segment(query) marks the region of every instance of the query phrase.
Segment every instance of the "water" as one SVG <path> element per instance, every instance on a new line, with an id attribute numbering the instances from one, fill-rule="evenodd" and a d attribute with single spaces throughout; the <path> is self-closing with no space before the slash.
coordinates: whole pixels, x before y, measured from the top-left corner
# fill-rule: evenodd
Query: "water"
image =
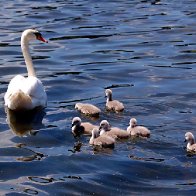
<path id="1" fill-rule="evenodd" d="M 157 3 L 146 0 L 120 1 L 86 1 L 82 0 L 56 1 L 45 0 L 41 2 L 18 0 L 16 1 L 0 2 L 0 101 L 1 105 L 0 112 L 0 195 L 145 195 L 196 195 L 196 179 L 195 156 L 188 156 L 184 148 L 184 135 L 186 131 L 191 131 L 195 134 L 196 117 L 195 90 L 196 68 L 195 34 L 196 30 L 196 0 L 186 0 L 175 1 L 163 0 Z M 31 52 L 38 77 L 42 80 L 48 94 L 48 106 L 43 115 L 42 123 L 26 124 L 21 128 L 21 124 L 10 124 L 6 117 L 3 98 L 9 82 L 14 75 L 19 74 L 27 75 L 20 47 L 20 38 L 22 30 L 33 27 L 39 29 L 48 41 L 48 45 L 38 42 L 31 43 Z M 95 150 L 88 144 L 89 138 L 85 137 L 80 138 L 81 146 L 77 146 L 78 142 L 71 134 L 71 119 L 76 116 L 80 116 L 83 121 L 89 121 L 98 124 L 102 119 L 106 119 L 114 126 L 118 126 L 125 129 L 131 117 L 136 117 L 139 123 L 148 127 L 152 134 L 150 139 L 127 140 L 118 142 L 113 150 L 107 149 Z M 104 109 L 105 100 L 104 89 L 108 87 L 112 87 L 115 98 L 122 100 L 127 109 L 121 114 L 108 113 Z M 90 102 L 101 108 L 102 112 L 99 119 L 95 120 L 89 119 L 75 111 L 74 106 L 77 101 Z"/>

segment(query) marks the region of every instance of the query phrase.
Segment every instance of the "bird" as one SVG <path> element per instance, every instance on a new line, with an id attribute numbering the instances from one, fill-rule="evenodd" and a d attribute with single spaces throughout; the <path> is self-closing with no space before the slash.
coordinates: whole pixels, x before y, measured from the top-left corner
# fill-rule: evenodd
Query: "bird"
<path id="1" fill-rule="evenodd" d="M 111 137 L 115 139 L 126 139 L 130 137 L 128 136 L 130 136 L 128 132 L 117 127 L 111 127 L 111 126 L 107 120 L 102 120 L 99 127 L 100 133 L 100 135 L 106 135 Z"/>
<path id="2" fill-rule="evenodd" d="M 99 127 L 88 122 L 82 122 L 81 118 L 79 117 L 74 117 L 72 120 L 72 132 L 74 136 L 80 136 L 82 134 L 86 135 L 90 135 L 92 134 L 92 130 L 95 128 L 97 128 Z"/>
<path id="3" fill-rule="evenodd" d="M 185 137 L 185 143 L 187 141 L 188 142 L 187 145 L 187 150 L 188 152 L 192 152 L 196 153 L 196 145 L 195 141 L 194 136 L 191 132 L 186 132 Z"/>
<path id="4" fill-rule="evenodd" d="M 150 137 L 150 130 L 147 128 L 146 127 L 137 125 L 137 120 L 135 118 L 131 118 L 130 121 L 129 126 L 127 128 L 127 132 L 131 135 L 129 136 L 134 136 L 139 137 L 137 136 L 146 137 Z"/>
<path id="5" fill-rule="evenodd" d="M 37 107 L 40 107 L 45 108 L 47 105 L 47 96 L 42 83 L 36 76 L 31 56 L 29 50 L 29 42 L 33 41 L 34 40 L 39 40 L 47 43 L 47 40 L 44 39 L 39 31 L 34 29 L 27 29 L 22 33 L 21 40 L 21 47 L 24 58 L 26 65 L 28 74 L 28 78 L 21 75 L 16 75 L 9 83 L 7 91 L 4 96 L 5 106 L 12 110 L 31 110 Z"/>
<path id="6" fill-rule="evenodd" d="M 99 116 L 99 115 L 101 111 L 99 108 L 91 104 L 87 103 L 76 103 L 75 105 L 75 109 L 79 110 L 80 112 L 88 116 Z"/>
<path id="7" fill-rule="evenodd" d="M 121 104 L 121 102 L 117 100 L 113 100 L 112 97 L 112 90 L 110 89 L 106 89 L 105 92 L 106 98 L 107 96 L 106 103 L 106 109 L 110 111 L 113 111 L 119 113 L 117 112 L 122 112 L 124 110 L 124 106 L 122 102 Z"/>
<path id="8" fill-rule="evenodd" d="M 95 127 L 92 131 L 92 135 L 89 141 L 89 144 L 92 145 L 99 146 L 105 148 L 114 148 L 115 143 L 115 139 L 109 136 L 103 135 L 99 135 L 99 130 L 96 128 Z"/>

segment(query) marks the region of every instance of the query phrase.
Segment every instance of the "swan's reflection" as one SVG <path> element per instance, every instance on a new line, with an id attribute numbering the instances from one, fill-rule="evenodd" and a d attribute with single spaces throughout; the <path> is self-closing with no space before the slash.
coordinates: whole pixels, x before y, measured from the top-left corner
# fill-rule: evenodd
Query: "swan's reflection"
<path id="1" fill-rule="evenodd" d="M 39 132 L 36 130 L 37 129 L 43 126 L 42 122 L 43 118 L 45 115 L 45 110 L 42 108 L 38 107 L 32 110 L 26 111 L 13 111 L 6 107 L 5 110 L 5 111 L 7 115 L 7 122 L 9 126 L 14 133 L 15 134 L 19 136 L 23 136 L 28 134 L 31 135 L 37 135 L 35 134 Z"/>

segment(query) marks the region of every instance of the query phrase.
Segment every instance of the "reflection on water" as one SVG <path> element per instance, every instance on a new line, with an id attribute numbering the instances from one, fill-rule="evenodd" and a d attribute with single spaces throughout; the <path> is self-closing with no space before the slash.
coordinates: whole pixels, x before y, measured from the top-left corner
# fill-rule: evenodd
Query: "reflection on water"
<path id="1" fill-rule="evenodd" d="M 13 111 L 6 107 L 5 110 L 5 111 L 7 115 L 7 122 L 9 126 L 14 133 L 19 136 L 24 136 L 28 134 L 31 135 L 36 135 L 38 131 L 36 130 L 34 130 L 40 128 L 43 126 L 42 123 L 43 117 L 45 116 L 45 112 L 44 109 L 40 108 L 35 108 L 34 110 L 24 111 Z"/>
<path id="2" fill-rule="evenodd" d="M 0 104 L 0 159 L 0 195 L 130 195 L 195 195 L 196 169 L 196 162 L 195 155 L 186 153 L 183 141 L 185 132 L 191 131 L 196 135 L 194 128 L 196 124 L 195 85 L 196 75 L 195 29 L 196 4 L 194 0 L 165 0 L 99 1 L 70 0 L 66 1 L 31 1 L 17 0 L 13 1 L 0 1 Z M 43 111 L 16 114 L 12 111 L 4 111 L 3 96 L 12 77 L 18 74 L 26 75 L 26 69 L 20 46 L 20 38 L 22 30 L 34 27 L 39 29 L 49 41 L 47 46 L 39 42 L 32 43 L 31 52 L 37 75 L 46 89 L 48 100 L 48 107 Z M 89 145 L 89 137 L 85 136 L 74 138 L 71 132 L 71 122 L 74 116 L 80 116 L 83 121 L 87 121 L 98 125 L 102 119 L 108 120 L 111 125 L 126 129 L 132 116 L 151 130 L 152 134 L 147 140 L 139 139 L 129 139 L 125 141 L 117 141 L 114 149 L 97 149 Z M 125 111 L 121 114 L 110 113 L 105 110 L 104 88 L 113 88 L 115 92 L 115 98 L 121 100 L 125 106 Z M 95 119 L 88 118 L 74 109 L 75 102 L 86 102 L 97 105 L 101 110 L 100 117 Z"/>

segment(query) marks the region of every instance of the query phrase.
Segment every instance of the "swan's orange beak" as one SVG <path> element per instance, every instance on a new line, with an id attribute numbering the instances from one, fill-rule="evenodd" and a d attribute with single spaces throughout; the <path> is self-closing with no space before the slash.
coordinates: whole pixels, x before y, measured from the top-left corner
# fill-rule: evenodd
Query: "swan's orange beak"
<path id="1" fill-rule="evenodd" d="M 43 42 L 48 43 L 48 41 L 43 38 L 42 35 L 37 35 L 37 39 Z"/>

